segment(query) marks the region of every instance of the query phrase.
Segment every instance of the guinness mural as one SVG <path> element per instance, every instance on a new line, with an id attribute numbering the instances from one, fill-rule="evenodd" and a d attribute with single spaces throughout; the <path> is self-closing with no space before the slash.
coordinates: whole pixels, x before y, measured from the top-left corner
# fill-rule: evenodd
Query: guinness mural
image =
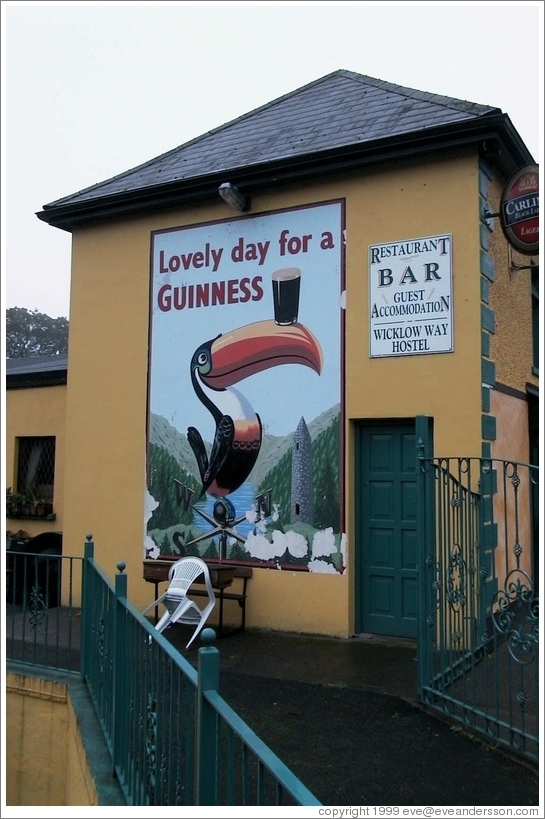
<path id="1" fill-rule="evenodd" d="M 341 202 L 330 202 L 257 216 L 154 232 L 151 238 L 151 272 L 146 504 L 143 558 L 178 557 L 191 554 L 207 558 L 324 572 L 344 572 L 345 562 L 340 486 L 342 474 L 340 428 L 343 260 L 343 210 Z"/>

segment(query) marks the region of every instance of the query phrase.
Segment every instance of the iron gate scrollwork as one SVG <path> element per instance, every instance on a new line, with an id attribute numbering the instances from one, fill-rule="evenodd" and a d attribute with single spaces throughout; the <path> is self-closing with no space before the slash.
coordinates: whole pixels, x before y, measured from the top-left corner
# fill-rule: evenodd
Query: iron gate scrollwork
<path id="1" fill-rule="evenodd" d="M 418 693 L 423 703 L 531 760 L 538 761 L 538 704 L 539 692 L 537 491 L 539 468 L 528 464 L 484 458 L 425 458 L 421 446 L 418 457 L 418 518 L 419 566 L 420 621 L 418 651 Z"/>

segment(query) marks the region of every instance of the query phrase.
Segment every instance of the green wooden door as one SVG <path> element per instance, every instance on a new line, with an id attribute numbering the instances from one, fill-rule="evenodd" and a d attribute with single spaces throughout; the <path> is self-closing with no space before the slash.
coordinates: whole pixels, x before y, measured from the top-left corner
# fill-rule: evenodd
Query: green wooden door
<path id="1" fill-rule="evenodd" d="M 416 516 L 416 444 L 414 423 L 398 424 L 367 424 L 359 426 L 356 441 L 357 450 L 356 555 L 356 627 L 358 631 L 391 636 L 416 637 L 417 615 Z"/>

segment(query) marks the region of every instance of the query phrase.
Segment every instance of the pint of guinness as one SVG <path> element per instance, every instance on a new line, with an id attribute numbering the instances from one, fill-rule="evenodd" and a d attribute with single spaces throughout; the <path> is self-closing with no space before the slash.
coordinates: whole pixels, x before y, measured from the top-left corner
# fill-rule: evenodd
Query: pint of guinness
<path id="1" fill-rule="evenodd" d="M 275 322 L 279 325 L 288 325 L 297 322 L 298 318 L 301 269 L 297 268 L 284 268 L 273 272 L 272 279 L 274 314 Z"/>

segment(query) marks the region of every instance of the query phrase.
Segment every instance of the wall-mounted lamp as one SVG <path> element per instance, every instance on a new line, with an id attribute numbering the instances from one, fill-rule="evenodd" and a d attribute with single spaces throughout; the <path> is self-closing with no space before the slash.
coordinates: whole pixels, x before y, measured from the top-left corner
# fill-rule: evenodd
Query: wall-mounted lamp
<path id="1" fill-rule="evenodd" d="M 220 185 L 218 191 L 221 198 L 231 207 L 235 210 L 241 212 L 250 210 L 250 198 L 241 193 L 237 187 L 230 183 L 227 182 Z"/>

